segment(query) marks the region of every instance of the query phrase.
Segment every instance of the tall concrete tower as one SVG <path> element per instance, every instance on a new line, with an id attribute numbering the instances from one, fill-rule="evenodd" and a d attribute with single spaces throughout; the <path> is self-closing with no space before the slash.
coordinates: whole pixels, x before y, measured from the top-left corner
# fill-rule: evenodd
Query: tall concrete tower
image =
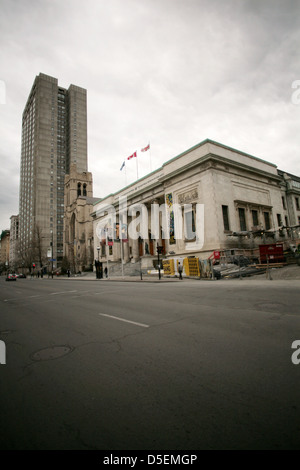
<path id="1" fill-rule="evenodd" d="M 33 261 L 43 264 L 51 245 L 55 262 L 54 266 L 61 261 L 63 254 L 64 183 L 65 174 L 69 172 L 71 164 L 76 163 L 79 172 L 87 172 L 87 107 L 86 90 L 72 84 L 68 89 L 60 87 L 56 78 L 40 73 L 35 79 L 24 110 L 22 120 L 22 137 L 19 212 L 19 248 L 21 256 L 25 259 L 29 257 L 34 245 L 39 254 L 39 259 Z"/>

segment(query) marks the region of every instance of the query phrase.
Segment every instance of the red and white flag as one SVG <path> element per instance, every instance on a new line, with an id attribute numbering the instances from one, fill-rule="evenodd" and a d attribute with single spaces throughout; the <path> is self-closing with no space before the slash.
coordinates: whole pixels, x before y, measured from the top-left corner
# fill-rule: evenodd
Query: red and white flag
<path id="1" fill-rule="evenodd" d="M 150 145 L 149 143 L 146 147 L 141 149 L 141 152 L 145 152 L 150 149 Z"/>
<path id="2" fill-rule="evenodd" d="M 127 158 L 127 160 L 129 160 L 135 157 L 137 157 L 137 153 L 135 151 L 132 155 Z"/>

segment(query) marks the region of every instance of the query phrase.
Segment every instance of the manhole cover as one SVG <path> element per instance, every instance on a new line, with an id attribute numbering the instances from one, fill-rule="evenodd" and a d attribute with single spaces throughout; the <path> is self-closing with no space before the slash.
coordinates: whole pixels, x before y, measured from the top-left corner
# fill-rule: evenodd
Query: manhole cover
<path id="1" fill-rule="evenodd" d="M 38 351 L 34 353 L 30 356 L 32 360 L 37 361 L 51 360 L 54 359 L 61 357 L 71 352 L 72 352 L 73 348 L 69 346 L 63 345 L 65 346 L 55 346 L 43 349 Z"/>

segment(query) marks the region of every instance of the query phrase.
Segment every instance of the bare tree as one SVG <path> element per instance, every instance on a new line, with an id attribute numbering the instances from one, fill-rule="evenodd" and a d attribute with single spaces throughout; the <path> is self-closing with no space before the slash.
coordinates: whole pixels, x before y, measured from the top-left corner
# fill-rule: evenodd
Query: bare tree
<path id="1" fill-rule="evenodd" d="M 46 258 L 45 253 L 45 248 L 43 243 L 43 239 L 42 230 L 38 224 L 35 224 L 33 232 L 32 248 L 41 268 L 42 268 L 43 265 Z"/>

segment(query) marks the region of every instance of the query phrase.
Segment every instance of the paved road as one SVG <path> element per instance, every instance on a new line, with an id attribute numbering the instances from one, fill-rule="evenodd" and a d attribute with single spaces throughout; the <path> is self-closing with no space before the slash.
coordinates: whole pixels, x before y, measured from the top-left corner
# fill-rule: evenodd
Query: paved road
<path id="1" fill-rule="evenodd" d="M 9 283 L 0 278 L 0 339 L 5 341 L 7 348 L 7 364 L 0 365 L 1 423 L 0 449 L 11 449 L 197 450 L 206 449 L 300 449 L 300 365 L 291 364 L 292 342 L 300 337 L 299 281 L 253 281 L 242 280 L 210 282 L 188 281 L 154 284 L 49 279 L 19 280 Z"/>

